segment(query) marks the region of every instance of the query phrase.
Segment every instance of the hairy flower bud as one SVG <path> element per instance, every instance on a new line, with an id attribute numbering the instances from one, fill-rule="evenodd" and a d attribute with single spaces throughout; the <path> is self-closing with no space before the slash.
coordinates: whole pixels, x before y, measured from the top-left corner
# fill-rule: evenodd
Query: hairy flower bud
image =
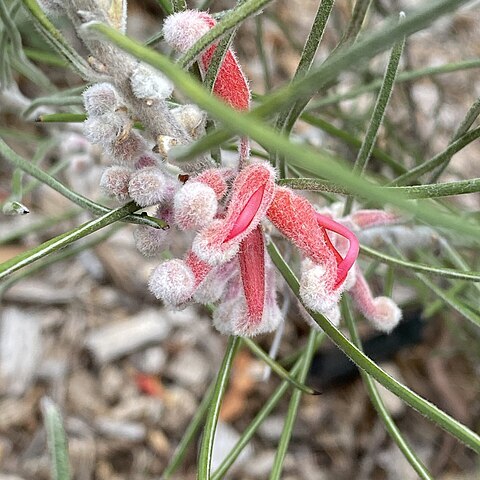
<path id="1" fill-rule="evenodd" d="M 184 261 L 179 259 L 174 259 L 161 263 L 153 272 L 149 281 L 149 288 L 152 293 L 170 307 L 179 307 L 189 301 L 195 290 L 195 277 L 192 271 Z"/>
<path id="2" fill-rule="evenodd" d="M 374 298 L 368 284 L 359 268 L 357 266 L 356 279 L 355 285 L 349 291 L 357 307 L 367 320 L 371 322 L 375 328 L 383 332 L 389 333 L 399 322 L 402 316 L 402 312 L 393 300 L 387 297 L 378 297 Z"/>
<path id="3" fill-rule="evenodd" d="M 202 183 L 194 181 L 189 181 L 179 189 L 174 198 L 174 220 L 176 225 L 182 230 L 188 230 L 199 229 L 205 227 L 212 222 L 217 212 L 217 201 L 215 191 L 208 186 Z"/>
<path id="4" fill-rule="evenodd" d="M 197 139 L 205 134 L 205 129 L 206 115 L 197 105 L 187 104 L 172 109 L 171 112 L 175 118 L 186 130 L 193 139 Z"/>
<path id="5" fill-rule="evenodd" d="M 83 96 L 85 108 L 89 116 L 99 116 L 108 113 L 113 113 L 118 106 L 118 96 L 113 86 L 108 83 L 98 83 L 100 84 L 95 84 L 88 88 L 83 92 Z"/>
<path id="6" fill-rule="evenodd" d="M 130 180 L 128 189 L 130 197 L 139 205 L 143 207 L 150 206 L 162 202 L 165 198 L 169 189 L 168 180 L 161 170 L 156 167 L 147 167 L 133 173 Z"/>
<path id="7" fill-rule="evenodd" d="M 132 172 L 130 169 L 120 166 L 113 166 L 106 169 L 103 173 L 100 182 L 100 186 L 104 192 L 108 195 L 116 197 L 119 201 L 126 201 L 129 197 L 128 188 L 130 179 Z"/>
<path id="8" fill-rule="evenodd" d="M 152 99 L 156 98 L 165 99 L 171 95 L 173 91 L 173 83 L 159 71 L 143 63 L 139 63 L 134 70 L 130 78 L 132 91 L 135 96 L 140 99 Z"/>

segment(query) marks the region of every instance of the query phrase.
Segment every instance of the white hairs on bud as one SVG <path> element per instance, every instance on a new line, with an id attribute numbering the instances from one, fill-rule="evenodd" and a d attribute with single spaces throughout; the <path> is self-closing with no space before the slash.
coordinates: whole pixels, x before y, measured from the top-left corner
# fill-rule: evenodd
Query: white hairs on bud
<path id="1" fill-rule="evenodd" d="M 113 158 L 116 163 L 132 166 L 133 167 L 137 159 L 144 153 L 148 146 L 142 136 L 131 130 L 124 139 L 115 141 L 108 146 L 106 150 Z"/>
<path id="2" fill-rule="evenodd" d="M 136 248 L 145 256 L 154 256 L 167 247 L 172 233 L 171 229 L 158 229 L 146 226 L 139 226 L 134 229 L 133 234 Z"/>
<path id="3" fill-rule="evenodd" d="M 169 97 L 173 91 L 173 83 L 160 72 L 147 65 L 141 63 L 138 64 L 130 78 L 132 91 L 135 96 L 140 99 L 152 99 L 156 98 L 165 99 Z"/>
<path id="4" fill-rule="evenodd" d="M 189 181 L 179 189 L 174 198 L 174 220 L 176 224 L 180 229 L 185 230 L 199 229 L 207 226 L 214 218 L 218 208 L 216 195 L 213 189 L 202 183 L 193 181 Z"/>
<path id="5" fill-rule="evenodd" d="M 333 289 L 334 279 L 328 277 L 327 269 L 324 266 L 315 264 L 308 259 L 303 262 L 302 269 L 302 274 L 300 284 L 300 296 L 306 307 L 312 310 L 324 313 L 330 312 L 332 309 L 340 300 L 341 288 Z"/>
<path id="6" fill-rule="evenodd" d="M 166 194 L 168 189 L 168 181 L 167 179 L 161 170 L 155 167 L 148 167 L 137 171 L 132 174 L 129 184 L 129 196 L 139 205 L 143 207 L 150 206 L 159 203 L 164 200 Z"/>
<path id="7" fill-rule="evenodd" d="M 91 143 L 100 145 L 106 149 L 111 149 L 114 141 L 122 130 L 124 123 L 123 119 L 115 113 L 106 113 L 100 116 L 92 116 L 86 119 L 83 125 L 83 132 L 85 136 Z"/>
<path id="8" fill-rule="evenodd" d="M 239 250 L 239 242 L 229 242 L 219 245 L 212 241 L 216 234 L 223 229 L 224 222 L 219 219 L 214 219 L 210 224 L 195 237 L 192 246 L 192 251 L 203 261 L 213 266 L 225 263 L 233 259 Z"/>
<path id="9" fill-rule="evenodd" d="M 180 307 L 190 300 L 195 288 L 195 278 L 193 273 L 183 260 L 175 259 L 161 263 L 152 273 L 149 280 L 149 288 L 155 297 L 162 300 L 168 307 Z"/>
<path id="10" fill-rule="evenodd" d="M 109 112 L 113 113 L 118 105 L 118 100 L 116 92 L 113 86 L 108 83 L 99 83 L 93 85 L 85 90 L 83 93 L 84 105 L 89 116 L 99 116 Z"/>
<path id="11" fill-rule="evenodd" d="M 181 124 L 194 139 L 201 137 L 205 132 L 206 115 L 197 105 L 187 104 L 172 109 L 171 112 L 179 123 Z"/>
<path id="12" fill-rule="evenodd" d="M 402 313 L 400 309 L 393 300 L 387 297 L 380 296 L 373 299 L 372 302 L 373 309 L 369 312 L 364 312 L 366 318 L 373 324 L 376 329 L 386 333 L 390 333 L 395 328 L 402 318 Z"/>
<path id="13" fill-rule="evenodd" d="M 103 173 L 100 182 L 100 186 L 104 192 L 108 195 L 116 197 L 119 200 L 123 201 L 129 198 L 128 188 L 131 174 L 131 170 L 125 167 L 119 166 L 113 166 L 106 169 Z"/>
<path id="14" fill-rule="evenodd" d="M 208 14 L 194 10 L 187 10 L 169 16 L 165 19 L 163 27 L 164 39 L 174 49 L 182 53 L 186 52 L 196 41 L 209 31 L 211 27 L 205 20 Z"/>

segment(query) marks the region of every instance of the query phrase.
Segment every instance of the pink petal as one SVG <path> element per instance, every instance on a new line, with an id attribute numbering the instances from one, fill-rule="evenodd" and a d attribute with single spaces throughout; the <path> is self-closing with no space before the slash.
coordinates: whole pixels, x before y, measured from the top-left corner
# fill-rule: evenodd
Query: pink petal
<path id="1" fill-rule="evenodd" d="M 239 261 L 243 288 L 247 306 L 247 322 L 256 325 L 262 321 L 263 311 L 264 313 L 266 291 L 265 286 L 265 249 L 263 232 L 259 226 L 254 231 L 247 236 L 241 243 L 238 257 Z"/>

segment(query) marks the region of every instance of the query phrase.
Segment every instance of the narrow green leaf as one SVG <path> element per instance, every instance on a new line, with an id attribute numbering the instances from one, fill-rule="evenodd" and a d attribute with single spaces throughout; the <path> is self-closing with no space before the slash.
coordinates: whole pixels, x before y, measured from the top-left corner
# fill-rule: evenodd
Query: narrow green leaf
<path id="1" fill-rule="evenodd" d="M 363 24 L 369 8 L 371 4 L 372 0 L 357 0 L 354 7 L 350 21 L 339 45 L 337 48 L 341 47 L 347 44 L 352 43 L 356 40 Z"/>
<path id="2" fill-rule="evenodd" d="M 87 117 L 86 114 L 70 113 L 55 113 L 53 114 L 48 114 L 40 115 L 36 120 L 36 122 L 45 123 L 79 123 L 85 121 Z"/>
<path id="3" fill-rule="evenodd" d="M 33 20 L 38 26 L 41 32 L 62 57 L 66 59 L 69 65 L 73 67 L 82 78 L 88 79 L 91 72 L 90 68 L 80 55 L 71 47 L 62 35 L 47 17 L 35 0 L 22 0 L 23 5 L 31 15 Z"/>
<path id="4" fill-rule="evenodd" d="M 0 154 L 13 165 L 55 190 L 68 199 L 87 210 L 95 214 L 106 214 L 113 211 L 112 210 L 89 199 L 71 190 L 53 177 L 39 168 L 33 163 L 27 161 L 13 150 L 0 138 Z M 168 225 L 163 220 L 141 214 L 143 215 L 130 215 L 124 220 L 131 223 L 148 225 L 154 228 L 164 228 Z"/>
<path id="5" fill-rule="evenodd" d="M 60 251 L 35 262 L 32 266 L 22 269 L 21 271 L 10 276 L 0 284 L 0 298 L 4 295 L 7 290 L 17 283 L 25 278 L 28 278 L 36 274 L 49 266 L 72 257 L 101 243 L 108 239 L 112 235 L 120 228 L 125 225 L 114 225 L 113 227 L 109 228 L 107 232 L 101 235 L 97 235 L 87 241 L 79 242 L 79 245 L 68 247 Z"/>
<path id="6" fill-rule="evenodd" d="M 393 181 L 388 184 L 397 186 L 404 185 L 405 183 L 414 181 L 424 174 L 432 170 L 442 164 L 446 158 L 450 158 L 456 153 L 480 137 L 480 126 L 468 132 L 452 143 L 447 146 L 447 148 L 432 158 L 424 162 L 398 177 Z"/>
<path id="7" fill-rule="evenodd" d="M 308 37 L 302 52 L 301 57 L 292 81 L 294 81 L 305 76 L 311 68 L 317 51 L 324 34 L 325 28 L 333 7 L 334 0 L 321 0 Z M 290 132 L 296 120 L 310 99 L 310 96 L 296 101 L 289 109 L 280 113 L 276 123 L 276 128 L 280 131 Z M 286 175 L 285 157 L 278 157 L 276 153 L 270 161 L 277 166 L 280 172 L 280 177 L 284 178 Z"/>
<path id="8" fill-rule="evenodd" d="M 400 83 L 409 82 L 423 77 L 447 74 L 470 69 L 480 68 L 480 59 L 470 59 L 472 60 L 459 61 L 436 66 L 423 68 L 399 73 L 396 83 Z M 313 101 L 308 105 L 307 110 L 311 111 L 352 99 L 364 94 L 374 92 L 380 88 L 383 80 L 379 78 L 369 83 L 358 86 L 345 93 L 329 95 L 321 99 Z"/>
<path id="9" fill-rule="evenodd" d="M 133 201 L 121 207 L 110 211 L 106 214 L 94 220 L 87 222 L 76 228 L 70 231 L 60 235 L 33 248 L 16 256 L 0 265 L 0 280 L 28 265 L 44 257 L 61 249 L 75 241 L 87 236 L 119 220 L 132 213 L 140 208 Z"/>
<path id="10" fill-rule="evenodd" d="M 359 149 L 362 145 L 362 141 L 353 135 L 346 131 L 338 128 L 325 120 L 308 113 L 303 113 L 300 118 L 309 124 L 317 127 L 334 137 L 343 140 L 345 143 Z M 404 173 L 407 171 L 405 167 L 384 151 L 376 147 L 374 147 L 372 151 L 372 156 L 388 165 L 395 173 L 400 174 Z"/>
<path id="11" fill-rule="evenodd" d="M 473 282 L 480 282 L 480 272 L 477 272 L 465 270 L 459 270 L 448 268 L 442 268 L 409 261 L 400 258 L 396 258 L 366 246 L 362 245 L 360 249 L 361 253 L 387 264 L 406 268 L 418 272 L 425 272 L 431 274 L 448 278 L 472 281 Z"/>
<path id="12" fill-rule="evenodd" d="M 214 388 L 214 384 L 212 384 L 205 393 L 203 398 L 185 432 L 180 442 L 176 448 L 174 453 L 162 475 L 162 480 L 167 480 L 174 474 L 181 464 L 184 459 L 189 447 L 200 430 L 204 418 L 212 401 Z"/>
<path id="13" fill-rule="evenodd" d="M 450 142 L 451 143 L 463 136 L 470 128 L 478 117 L 480 113 L 480 98 L 478 98 L 473 104 L 468 111 L 465 117 L 460 124 L 454 134 Z M 445 157 L 441 164 L 439 165 L 437 169 L 430 178 L 430 182 L 435 183 L 440 176 L 447 167 L 452 157 Z"/>
<path id="14" fill-rule="evenodd" d="M 68 480 L 71 478 L 68 452 L 67 440 L 63 426 L 61 415 L 56 405 L 47 397 L 43 397 L 41 401 L 41 408 L 46 431 L 51 460 L 52 476 L 53 480 Z"/>
<path id="15" fill-rule="evenodd" d="M 298 381 L 287 372 L 279 363 L 274 360 L 255 343 L 251 339 L 247 338 L 243 338 L 242 340 L 254 354 L 268 365 L 279 377 L 288 382 L 295 388 L 304 393 L 311 395 L 315 395 L 319 393 L 314 390 L 310 387 Z"/>
<path id="16" fill-rule="evenodd" d="M 248 426 L 244 429 L 243 433 L 237 443 L 225 458 L 212 476 L 212 480 L 219 480 L 223 479 L 229 469 L 245 447 L 250 441 L 261 424 L 270 414 L 278 403 L 283 398 L 289 387 L 289 383 L 284 380 L 271 397 L 267 401 Z M 295 364 L 289 372 L 290 376 L 294 376 L 298 374 L 303 363 L 303 356 L 297 360 Z M 316 339 L 315 350 L 317 350 L 321 343 L 325 339 L 325 335 L 320 333 L 316 335 Z"/>
<path id="17" fill-rule="evenodd" d="M 227 386 L 234 358 L 241 341 L 240 337 L 230 336 L 228 342 L 226 352 L 221 366 L 219 370 L 208 411 L 201 444 L 200 449 L 198 465 L 198 480 L 210 480 L 213 449 L 216 428 L 223 399 Z"/>
<path id="18" fill-rule="evenodd" d="M 396 380 L 365 355 L 322 315 L 316 312 L 308 311 L 312 318 L 337 346 L 360 368 L 369 374 L 377 381 L 412 407 L 455 437 L 476 452 L 480 454 L 480 436 L 458 421 Z M 292 290 L 299 300 L 299 282 L 273 243 L 270 243 L 267 248 L 273 261 Z"/>
<path id="19" fill-rule="evenodd" d="M 364 173 L 375 144 L 380 127 L 383 121 L 386 111 L 394 86 L 399 64 L 405 43 L 405 38 L 403 38 L 395 44 L 392 50 L 380 90 L 372 114 L 363 143 L 357 155 L 353 169 L 353 173 L 362 176 Z M 353 197 L 349 196 L 346 201 L 344 211 L 344 215 L 350 214 L 353 203 Z"/>
<path id="20" fill-rule="evenodd" d="M 292 394 L 279 443 L 276 453 L 270 476 L 270 480 L 280 480 L 283 468 L 283 464 L 291 437 L 301 398 L 302 391 L 294 390 Z M 311 329 L 308 339 L 307 347 L 303 356 L 302 357 L 302 363 L 297 377 L 299 382 L 305 382 L 315 351 L 316 335 L 316 331 Z"/>
<path id="21" fill-rule="evenodd" d="M 78 96 L 72 96 L 54 95 L 56 96 L 45 97 L 41 97 L 36 99 L 32 101 L 28 108 L 23 112 L 22 111 L 22 116 L 25 118 L 37 108 L 43 106 L 58 106 L 62 107 L 75 105 L 82 106 L 84 102 L 82 98 Z"/>
<path id="22" fill-rule="evenodd" d="M 466 194 L 476 193 L 480 192 L 480 178 L 435 184 L 394 187 L 381 187 L 381 190 L 388 192 L 397 192 L 406 198 L 411 199 L 427 199 Z M 286 186 L 293 189 L 323 192 L 330 192 L 342 194 L 348 194 L 349 190 L 337 184 L 323 180 L 312 178 L 289 178 L 278 180 L 278 184 Z"/>
<path id="23" fill-rule="evenodd" d="M 34 49 L 36 48 L 22 47 L 25 54 L 29 59 L 46 65 L 60 67 L 65 67 L 69 64 L 57 55 L 53 53 L 44 50 Z"/>
<path id="24" fill-rule="evenodd" d="M 174 8 L 171 0 L 156 0 L 159 5 L 162 8 L 163 12 L 167 15 L 171 15 L 173 12 L 174 14 Z"/>
<path id="25" fill-rule="evenodd" d="M 361 375 L 372 404 L 383 422 L 387 431 L 393 440 L 397 445 L 406 459 L 422 480 L 433 480 L 433 478 L 428 470 L 416 454 L 414 450 L 403 436 L 386 408 L 378 390 L 374 380 L 366 373 L 360 369 Z M 352 342 L 359 350 L 363 351 L 361 341 L 348 303 L 345 298 L 342 301 L 342 316 L 345 321 L 349 331 Z"/>

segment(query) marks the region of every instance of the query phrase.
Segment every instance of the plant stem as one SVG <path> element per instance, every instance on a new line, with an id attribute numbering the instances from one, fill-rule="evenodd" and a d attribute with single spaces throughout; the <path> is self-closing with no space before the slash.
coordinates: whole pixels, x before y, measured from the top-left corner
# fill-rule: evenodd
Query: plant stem
<path id="1" fill-rule="evenodd" d="M 405 38 L 403 38 L 394 45 L 390 57 L 385 73 L 382 85 L 375 104 L 365 137 L 361 147 L 357 155 L 353 169 L 353 173 L 362 176 L 364 173 L 369 159 L 371 155 L 377 138 L 378 132 L 383 120 L 394 86 L 400 60 L 405 44 Z M 349 196 L 346 200 L 344 211 L 344 216 L 350 213 L 353 203 L 353 197 Z"/>
<path id="2" fill-rule="evenodd" d="M 273 466 L 270 476 L 270 480 L 279 480 L 282 472 L 284 459 L 287 452 L 299 406 L 302 392 L 296 389 L 292 394 L 279 443 L 277 448 Z M 307 346 L 304 354 L 302 357 L 302 363 L 297 377 L 299 382 L 305 382 L 315 350 L 315 346 L 317 333 L 314 329 L 311 329 L 309 334 Z"/>
<path id="3" fill-rule="evenodd" d="M 313 395 L 319 394 L 310 387 L 300 382 L 290 375 L 279 363 L 274 360 L 266 353 L 254 342 L 250 339 L 245 337 L 242 340 L 254 354 L 268 365 L 279 377 L 288 382 L 296 389 L 306 394 Z"/>
<path id="4" fill-rule="evenodd" d="M 162 480 L 168 480 L 173 475 L 180 465 L 185 456 L 190 445 L 202 426 L 202 422 L 206 414 L 211 403 L 214 389 L 214 384 L 213 382 L 205 393 L 203 398 L 195 413 L 195 414 L 188 426 L 169 463 L 162 475 Z"/>
<path id="5" fill-rule="evenodd" d="M 478 272 L 463 270 L 462 271 L 448 268 L 441 268 L 408 261 L 400 258 L 396 258 L 363 245 L 360 248 L 361 253 L 373 258 L 377 259 L 386 264 L 407 268 L 419 272 L 423 272 L 448 278 L 472 281 L 473 282 L 480 282 L 480 272 Z"/>

